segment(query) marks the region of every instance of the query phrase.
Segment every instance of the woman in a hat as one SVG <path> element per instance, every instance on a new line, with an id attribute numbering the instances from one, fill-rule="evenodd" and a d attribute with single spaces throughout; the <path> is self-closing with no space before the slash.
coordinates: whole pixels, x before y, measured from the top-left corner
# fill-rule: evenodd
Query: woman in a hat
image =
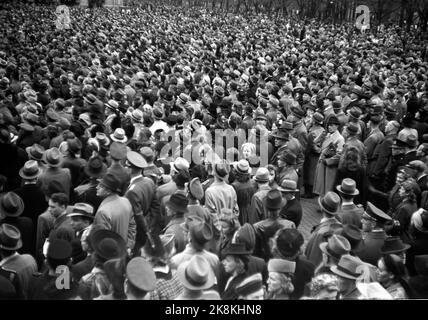
<path id="1" fill-rule="evenodd" d="M 292 283 L 292 279 L 294 275 L 296 264 L 294 261 L 290 261 L 282 259 L 270 259 L 268 263 L 269 278 L 267 282 L 267 295 L 266 299 L 271 300 L 288 300 L 290 299 L 289 295 L 294 291 L 294 287 Z"/>
<path id="2" fill-rule="evenodd" d="M 394 254 L 387 254 L 382 257 L 378 262 L 378 268 L 376 273 L 378 282 L 389 292 L 394 299 L 406 299 L 412 297 L 411 290 L 406 281 L 407 277 L 407 271 L 405 266 L 401 258 Z"/>
<path id="3" fill-rule="evenodd" d="M 223 209 L 219 218 L 220 232 L 221 234 L 218 254 L 221 259 L 222 255 L 222 251 L 227 248 L 232 241 L 233 237 L 235 233 L 239 228 L 240 224 L 237 217 L 233 213 L 230 209 Z"/>

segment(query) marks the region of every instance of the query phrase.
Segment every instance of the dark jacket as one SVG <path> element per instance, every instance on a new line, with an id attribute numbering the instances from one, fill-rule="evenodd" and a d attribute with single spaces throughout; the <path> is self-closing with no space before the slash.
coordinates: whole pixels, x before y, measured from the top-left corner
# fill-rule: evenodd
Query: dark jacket
<path id="1" fill-rule="evenodd" d="M 33 223 L 30 218 L 26 217 L 6 217 L 0 221 L 0 225 L 4 224 L 4 223 L 12 225 L 16 227 L 21 233 L 22 245 L 21 249 L 18 250 L 19 253 L 24 254 L 30 254 L 34 256 L 35 252 L 35 228 Z"/>
<path id="2" fill-rule="evenodd" d="M 28 299 L 35 300 L 74 300 L 78 295 L 78 284 L 74 281 L 70 274 L 70 283 L 68 288 L 66 287 L 62 289 L 58 288 L 56 282 L 58 277 L 50 275 L 48 275 L 46 271 L 45 273 L 35 273 L 31 281 L 29 294 Z"/>
<path id="3" fill-rule="evenodd" d="M 286 205 L 282 208 L 280 212 L 280 216 L 285 219 L 292 221 L 295 224 L 296 228 L 299 226 L 302 218 L 303 211 L 302 206 L 299 200 L 297 198 L 287 201 Z"/>
<path id="4" fill-rule="evenodd" d="M 386 235 L 383 229 L 379 229 L 367 233 L 363 233 L 363 240 L 362 244 L 360 248 L 355 254 L 362 260 L 375 266 L 376 266 L 379 259 L 382 255 L 380 250 L 383 245 L 386 238 Z"/>
<path id="5" fill-rule="evenodd" d="M 78 263 L 72 266 L 71 271 L 73 275 L 73 278 L 78 282 L 85 275 L 89 273 L 90 273 L 94 266 L 94 263 L 92 258 L 93 257 L 88 255 L 85 259 Z"/>
<path id="6" fill-rule="evenodd" d="M 35 227 L 37 224 L 38 216 L 44 212 L 47 209 L 48 205 L 46 201 L 45 196 L 42 191 L 40 187 L 36 184 L 26 184 L 21 187 L 13 191 L 19 195 L 22 199 L 24 203 L 24 210 L 22 214 L 23 217 L 27 217 L 31 219 Z"/>
<path id="7" fill-rule="evenodd" d="M 88 182 L 80 185 L 74 189 L 74 198 L 76 203 L 79 202 L 83 202 L 89 204 L 93 206 L 95 212 L 97 211 L 103 199 L 102 197 L 97 196 L 97 192 L 96 187 L 97 189 L 98 182 L 96 179 L 92 179 Z"/>
<path id="8" fill-rule="evenodd" d="M 339 213 L 339 217 L 342 224 L 351 224 L 361 229 L 362 226 L 361 221 L 362 214 L 364 213 L 364 209 L 362 206 L 358 206 L 353 203 L 349 204 L 342 204 L 341 209 Z"/>
<path id="9" fill-rule="evenodd" d="M 290 299 L 299 299 L 305 294 L 305 287 L 311 280 L 314 275 L 315 265 L 304 257 L 305 256 L 301 255 L 296 258 L 295 263 L 296 261 L 296 266 L 293 280 L 292 281 L 294 287 L 294 291 L 290 295 Z"/>
<path id="10" fill-rule="evenodd" d="M 242 225 L 245 223 L 250 221 L 250 205 L 252 196 L 254 195 L 257 189 L 256 183 L 252 179 L 245 182 L 234 181 L 232 184 L 236 192 L 237 196 L 237 201 L 239 208 L 239 221 Z"/>
<path id="11" fill-rule="evenodd" d="M 399 221 L 400 223 L 401 239 L 406 243 L 411 244 L 410 226 L 411 218 L 412 214 L 417 210 L 417 206 L 415 202 L 411 202 L 406 199 L 400 203 L 396 209 L 392 212 L 392 218 Z"/>

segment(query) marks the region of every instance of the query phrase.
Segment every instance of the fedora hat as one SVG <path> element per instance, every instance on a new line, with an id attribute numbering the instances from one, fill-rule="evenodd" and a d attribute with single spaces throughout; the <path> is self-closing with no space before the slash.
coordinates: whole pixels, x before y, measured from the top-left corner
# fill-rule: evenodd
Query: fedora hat
<path id="1" fill-rule="evenodd" d="M 294 274 L 296 267 L 296 262 L 283 259 L 280 259 L 274 258 L 269 260 L 268 265 L 268 272 L 287 273 L 289 273 Z"/>
<path id="2" fill-rule="evenodd" d="M 90 235 L 90 240 L 91 246 L 96 254 L 100 257 L 106 260 L 117 258 L 125 257 L 126 253 L 126 244 L 123 238 L 118 234 L 110 230 L 98 229 L 94 233 Z"/>
<path id="3" fill-rule="evenodd" d="M 339 208 L 340 202 L 340 197 L 334 192 L 329 191 L 324 197 L 319 196 L 318 201 L 318 203 L 321 209 L 326 212 L 332 215 L 337 215 L 337 212 Z"/>
<path id="4" fill-rule="evenodd" d="M 273 132 L 272 137 L 276 139 L 288 141 L 290 136 L 288 131 L 282 128 L 279 129 Z"/>
<path id="5" fill-rule="evenodd" d="M 238 172 L 243 174 L 247 173 L 251 173 L 251 170 L 250 165 L 248 161 L 244 159 L 238 161 L 234 166 L 237 171 Z"/>
<path id="6" fill-rule="evenodd" d="M 122 191 L 121 188 L 121 182 L 118 177 L 117 177 L 112 173 L 107 173 L 103 178 L 100 183 L 100 185 L 109 190 L 116 193 L 120 193 Z"/>
<path id="7" fill-rule="evenodd" d="M 219 178 L 219 179 L 224 180 L 226 179 L 229 173 L 229 168 L 227 164 L 225 163 L 216 163 L 214 166 L 214 175 Z"/>
<path id="8" fill-rule="evenodd" d="M 131 285 L 138 289 L 142 291 L 147 292 L 153 291 L 156 287 L 156 276 L 154 271 L 150 263 L 146 261 L 143 257 L 135 257 L 129 261 L 126 267 L 126 278 Z"/>
<path id="9" fill-rule="evenodd" d="M 333 257 L 339 260 L 341 256 L 345 254 L 349 254 L 351 250 L 351 246 L 349 242 L 344 236 L 340 235 L 333 234 L 328 240 L 327 242 L 320 243 L 319 247 L 320 247 L 321 251 L 328 255 Z"/>
<path id="10" fill-rule="evenodd" d="M 338 264 L 334 266 L 331 266 L 330 269 L 333 273 L 341 277 L 348 279 L 355 280 L 362 274 L 362 269 L 361 271 L 360 267 L 363 263 L 360 259 L 352 256 L 348 254 L 344 254 L 340 259 Z"/>
<path id="11" fill-rule="evenodd" d="M 177 270 L 177 275 L 184 287 L 191 290 L 202 290 L 211 288 L 214 284 L 215 280 L 215 276 L 213 271 L 209 263 L 203 256 L 199 255 L 194 255 L 190 260 L 186 261 L 179 266 Z"/>
<path id="12" fill-rule="evenodd" d="M 153 115 L 154 119 L 159 120 L 161 120 L 163 117 L 163 112 L 161 108 L 159 107 L 155 107 L 153 110 Z"/>
<path id="13" fill-rule="evenodd" d="M 408 136 L 407 135 L 406 142 L 407 146 L 411 148 L 416 148 L 418 145 L 418 141 L 416 137 L 412 134 Z"/>
<path id="14" fill-rule="evenodd" d="M 131 116 L 132 120 L 134 120 L 136 122 L 141 123 L 143 120 L 143 116 L 144 116 L 142 111 L 138 109 L 137 109 L 133 111 L 132 110 Z"/>
<path id="15" fill-rule="evenodd" d="M 327 125 L 331 125 L 332 124 L 336 125 L 340 125 L 340 123 L 338 119 L 335 115 L 333 115 L 329 117 L 327 121 Z"/>
<path id="16" fill-rule="evenodd" d="M 98 100 L 96 96 L 92 94 L 88 94 L 87 96 L 84 96 L 84 101 L 86 101 L 89 105 L 93 105 L 96 104 Z"/>
<path id="17" fill-rule="evenodd" d="M 118 160 L 122 160 L 126 158 L 127 153 L 127 149 L 125 144 L 124 143 L 120 143 L 115 141 L 110 146 L 110 155 L 112 159 Z"/>
<path id="18" fill-rule="evenodd" d="M 315 122 L 319 124 L 323 124 L 324 118 L 324 117 L 321 113 L 317 112 L 316 111 L 313 115 L 313 118 Z"/>
<path id="19" fill-rule="evenodd" d="M 193 179 L 190 182 L 188 186 L 189 192 L 195 199 L 200 200 L 204 197 L 204 190 L 201 182 L 199 178 L 197 177 Z"/>
<path id="20" fill-rule="evenodd" d="M 93 157 L 92 157 L 88 160 L 87 164 L 84 169 L 85 174 L 90 177 L 94 178 L 98 178 L 104 175 L 107 169 L 106 165 L 102 161 L 101 157 L 97 156 Z"/>
<path id="21" fill-rule="evenodd" d="M 169 200 L 166 201 L 165 205 L 177 213 L 184 213 L 188 212 L 187 206 L 189 202 L 189 201 L 185 195 L 181 192 L 176 192 L 170 196 Z"/>
<path id="22" fill-rule="evenodd" d="M 338 231 L 340 230 L 340 234 L 348 240 L 351 246 L 351 251 L 355 251 L 359 249 L 362 244 L 362 235 L 361 231 L 356 225 L 350 224 L 346 224 L 342 226 L 344 227 L 342 228 L 338 228 L 337 232 Z"/>
<path id="23" fill-rule="evenodd" d="M 62 158 L 61 153 L 58 148 L 54 147 L 55 148 L 48 149 L 44 154 L 44 159 L 43 157 L 44 162 L 48 164 L 51 167 L 60 167 L 62 163 Z"/>
<path id="24" fill-rule="evenodd" d="M 260 112 L 256 112 L 254 119 L 255 120 L 263 120 L 267 121 L 267 118 L 265 114 L 261 112 L 263 111 L 261 110 Z"/>
<path id="25" fill-rule="evenodd" d="M 281 184 L 278 188 L 279 191 L 284 192 L 292 192 L 292 193 L 300 191 L 297 188 L 297 184 L 294 180 L 284 179 Z"/>
<path id="26" fill-rule="evenodd" d="M 119 108 L 119 103 L 112 99 L 110 100 L 104 105 L 108 108 L 114 111 L 117 111 Z"/>
<path id="27" fill-rule="evenodd" d="M 370 202 L 368 200 L 366 209 L 363 215 L 363 218 L 365 218 L 379 222 L 384 222 L 392 220 L 392 218 L 384 212 L 375 206 Z"/>
<path id="28" fill-rule="evenodd" d="M 346 127 L 347 132 L 353 135 L 356 135 L 357 134 L 359 129 L 357 125 L 354 123 L 350 122 Z"/>
<path id="29" fill-rule="evenodd" d="M 0 225 L 0 249 L 8 250 L 13 251 L 20 249 L 22 246 L 21 234 L 18 228 L 9 224 L 3 223 L 5 224 Z"/>
<path id="30" fill-rule="evenodd" d="M 120 143 L 126 143 L 128 139 L 123 128 L 116 128 L 113 134 L 110 134 L 110 138 L 114 141 Z"/>
<path id="31" fill-rule="evenodd" d="M 101 132 L 97 132 L 95 138 L 99 142 L 101 146 L 107 147 L 110 143 L 110 140 L 105 133 Z"/>
<path id="32" fill-rule="evenodd" d="M 213 231 L 210 225 L 206 222 L 202 220 L 198 219 L 194 219 L 189 221 L 188 226 L 189 233 L 192 240 L 199 244 L 203 245 L 209 241 L 213 238 Z"/>
<path id="33" fill-rule="evenodd" d="M 273 190 L 269 190 L 264 199 L 264 204 L 267 209 L 271 209 L 273 210 L 282 208 L 286 203 L 285 199 L 282 198 L 282 195 L 280 191 L 276 189 L 271 189 Z"/>
<path id="34" fill-rule="evenodd" d="M 349 112 L 349 115 L 354 118 L 357 119 L 359 119 L 361 117 L 362 113 L 361 109 L 357 107 L 352 107 Z"/>
<path id="35" fill-rule="evenodd" d="M 295 154 L 291 152 L 285 152 L 287 153 L 282 153 L 278 160 L 280 160 L 284 162 L 289 166 L 296 165 L 296 159 L 297 159 Z"/>
<path id="36" fill-rule="evenodd" d="M 94 209 L 92 205 L 85 203 L 75 203 L 71 212 L 71 213 L 68 214 L 69 217 L 77 217 L 75 216 L 84 217 L 93 220 L 94 218 Z"/>
<path id="37" fill-rule="evenodd" d="M 268 169 L 263 167 L 259 167 L 261 168 L 258 168 L 254 177 L 254 180 L 257 182 L 261 183 L 265 183 L 269 181 L 270 174 Z"/>
<path id="38" fill-rule="evenodd" d="M 383 254 L 394 254 L 406 251 L 410 248 L 410 245 L 403 242 L 400 237 L 396 236 L 392 236 L 394 237 L 389 237 L 384 240 L 384 243 L 380 251 Z"/>
<path id="39" fill-rule="evenodd" d="M 41 145 L 37 144 L 33 144 L 32 146 L 26 148 L 26 151 L 30 159 L 38 161 L 40 161 L 43 159 L 43 155 L 45 151 L 45 150 Z"/>
<path id="40" fill-rule="evenodd" d="M 305 111 L 300 108 L 300 107 L 293 106 L 292 108 L 291 106 L 291 113 L 296 117 L 300 119 L 304 117 L 305 117 Z"/>
<path id="41" fill-rule="evenodd" d="M 251 255 L 252 253 L 252 251 L 248 250 L 246 247 L 245 243 L 231 243 L 224 249 L 223 254 L 224 258 L 225 257 L 228 255 Z"/>
<path id="42" fill-rule="evenodd" d="M 2 216 L 17 217 L 21 215 L 24 209 L 24 203 L 21 197 L 17 194 L 13 192 L 7 192 L 0 200 L 0 213 Z"/>
<path id="43" fill-rule="evenodd" d="M 31 180 L 37 178 L 40 172 L 40 170 L 37 161 L 33 160 L 28 160 L 20 170 L 19 173 L 20 177 L 27 180 Z"/>
<path id="44" fill-rule="evenodd" d="M 345 178 L 344 180 L 343 178 L 341 185 L 336 186 L 336 188 L 339 192 L 344 194 L 349 195 L 355 196 L 359 194 L 359 192 L 357 188 L 356 187 L 356 183 L 354 180 L 349 178 Z"/>
<path id="45" fill-rule="evenodd" d="M 178 172 L 184 170 L 189 170 L 190 165 L 188 161 L 185 159 L 181 157 L 177 157 L 171 164 L 171 169 Z"/>

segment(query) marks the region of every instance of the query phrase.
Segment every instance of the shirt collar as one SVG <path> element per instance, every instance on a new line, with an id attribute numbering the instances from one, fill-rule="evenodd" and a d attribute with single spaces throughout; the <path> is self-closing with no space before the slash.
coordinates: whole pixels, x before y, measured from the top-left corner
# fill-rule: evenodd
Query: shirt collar
<path id="1" fill-rule="evenodd" d="M 9 261 L 15 258 L 18 254 L 16 251 L 15 253 L 10 256 L 5 258 L 0 261 L 0 267 L 2 266 Z"/>
<path id="2" fill-rule="evenodd" d="M 130 185 L 132 185 L 137 179 L 142 178 L 142 177 L 141 173 L 140 175 L 134 177 L 130 179 Z"/>

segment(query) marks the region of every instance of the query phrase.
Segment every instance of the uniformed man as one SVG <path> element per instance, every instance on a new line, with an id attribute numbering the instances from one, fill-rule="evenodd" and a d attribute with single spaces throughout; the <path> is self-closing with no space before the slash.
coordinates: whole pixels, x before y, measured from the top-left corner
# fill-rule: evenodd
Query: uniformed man
<path id="1" fill-rule="evenodd" d="M 43 273 L 34 273 L 30 283 L 28 298 L 36 300 L 69 300 L 77 298 L 78 294 L 78 284 L 73 279 L 70 272 L 72 248 L 68 241 L 59 239 L 55 239 L 49 245 L 47 253 L 47 263 L 48 269 Z"/>
<path id="2" fill-rule="evenodd" d="M 388 221 L 392 220 L 392 218 L 372 204 L 371 202 L 367 202 L 367 208 L 363 214 L 361 219 L 363 235 L 363 243 L 360 250 L 356 253 L 363 261 L 369 263 L 376 266 L 378 261 L 381 256 L 381 248 L 383 245 L 386 238 L 386 234 L 384 230 L 384 224 Z"/>

